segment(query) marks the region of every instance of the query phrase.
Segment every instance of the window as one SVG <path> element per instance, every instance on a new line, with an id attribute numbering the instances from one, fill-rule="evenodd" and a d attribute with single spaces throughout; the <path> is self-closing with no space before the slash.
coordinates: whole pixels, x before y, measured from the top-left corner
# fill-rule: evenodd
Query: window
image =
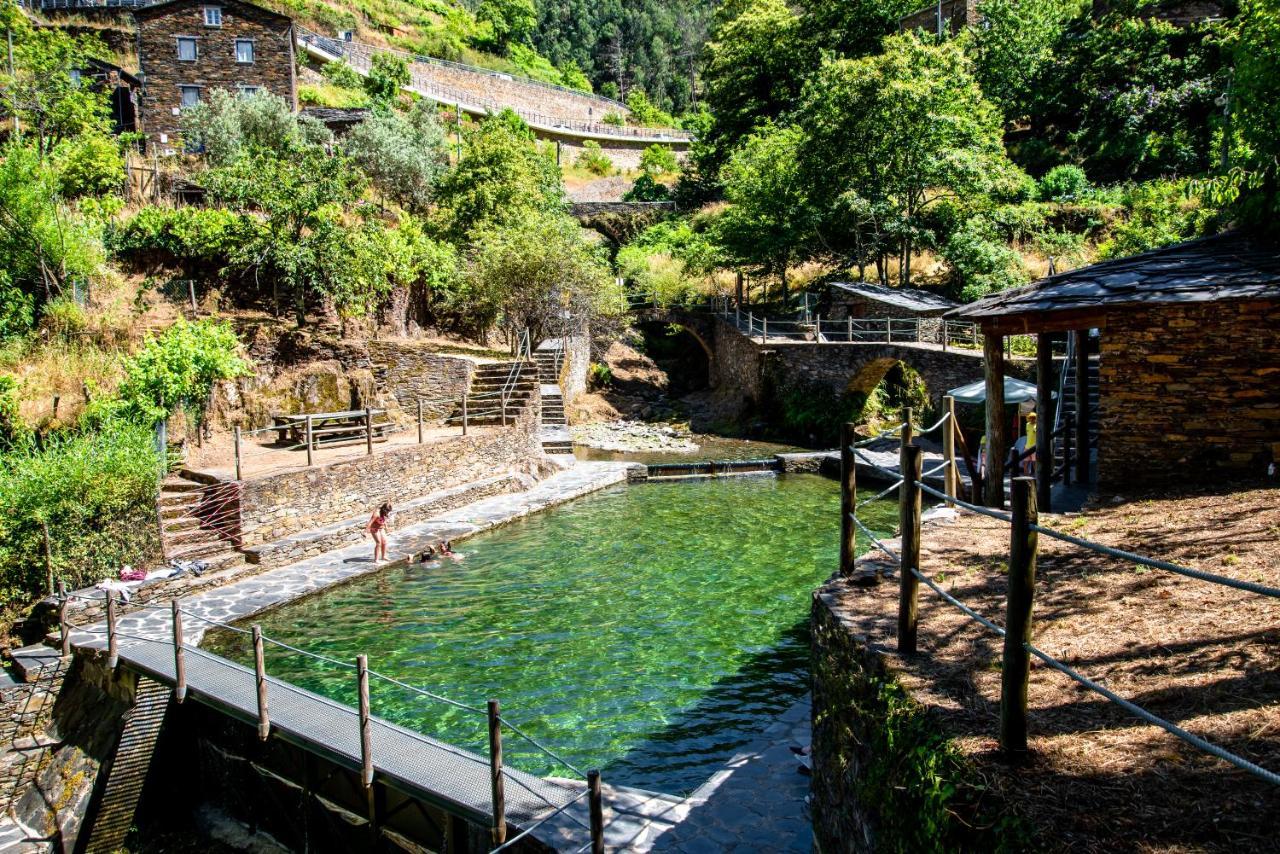
<path id="1" fill-rule="evenodd" d="M 261 86 L 249 85 L 240 85 L 238 88 L 239 94 L 246 97 L 258 94 L 261 90 Z"/>
<path id="2" fill-rule="evenodd" d="M 203 8 L 204 25 L 210 27 L 222 27 L 222 11 L 221 7 L 213 6 L 207 6 Z"/>
<path id="3" fill-rule="evenodd" d="M 82 79 L 81 71 L 78 69 L 71 69 L 69 73 L 70 75 L 70 80 L 73 87 L 80 87 Z"/>
<path id="4" fill-rule="evenodd" d="M 192 85 L 184 85 L 180 86 L 181 96 L 181 106 L 185 108 L 194 106 L 201 102 L 200 91 L 201 87 Z"/>
<path id="5" fill-rule="evenodd" d="M 178 61 L 191 62 L 197 61 L 197 40 L 192 37 L 177 37 Z"/>
<path id="6" fill-rule="evenodd" d="M 235 53 L 236 63 L 249 64 L 254 62 L 254 42 L 250 39 L 237 39 L 235 43 Z"/>

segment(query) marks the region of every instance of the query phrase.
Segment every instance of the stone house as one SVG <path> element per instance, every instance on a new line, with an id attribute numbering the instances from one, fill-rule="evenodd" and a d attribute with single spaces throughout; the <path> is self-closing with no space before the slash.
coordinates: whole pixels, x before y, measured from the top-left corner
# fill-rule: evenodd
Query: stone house
<path id="1" fill-rule="evenodd" d="M 892 288 L 865 282 L 848 283 L 836 282 L 830 285 L 828 299 L 830 308 L 826 316 L 834 320 L 842 320 L 846 318 L 903 318 L 938 317 L 949 310 L 959 307 L 959 303 L 926 291 L 908 288 Z"/>
<path id="2" fill-rule="evenodd" d="M 143 84 L 141 100 L 142 117 L 149 144 L 162 155 L 181 152 L 180 132 L 182 110 L 199 102 L 217 88 L 246 94 L 263 91 L 282 97 L 297 110 L 293 22 L 288 17 L 241 0 L 168 0 L 133 11 L 137 24 L 137 46 Z"/>
<path id="3" fill-rule="evenodd" d="M 1102 487 L 1113 490 L 1173 483 L 1203 483 L 1264 474 L 1280 460 L 1280 243 L 1270 237 L 1234 231 L 1058 274 L 948 312 L 947 317 L 977 322 L 985 335 L 987 400 L 1002 403 L 1002 340 L 1007 334 L 1037 334 L 1040 423 L 1051 424 L 1054 372 L 1048 341 L 1053 333 L 1071 332 L 1080 353 L 1088 353 L 1090 332 L 1097 331 L 1096 477 Z M 1072 428 L 1078 446 L 1088 447 L 1091 414 L 1088 406 Z M 1001 420 L 987 418 L 988 447 L 1006 449 Z M 1053 466 L 1040 466 L 1044 496 Z M 1076 388 L 1084 392 L 1092 381 L 1077 373 Z M 1047 442 L 1048 430 L 1040 430 L 1041 442 Z"/>
<path id="4" fill-rule="evenodd" d="M 940 0 L 916 10 L 899 19 L 899 30 L 907 32 L 919 29 L 927 32 L 940 34 L 946 30 L 955 35 L 968 26 L 975 26 L 981 21 L 977 8 L 977 0 Z"/>

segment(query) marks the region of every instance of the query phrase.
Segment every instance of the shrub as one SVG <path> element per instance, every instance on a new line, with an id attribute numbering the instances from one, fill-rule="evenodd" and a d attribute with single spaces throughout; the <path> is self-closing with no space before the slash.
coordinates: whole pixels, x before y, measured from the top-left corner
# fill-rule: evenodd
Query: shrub
<path id="1" fill-rule="evenodd" d="M 218 208 L 183 208 L 173 209 L 149 207 L 141 210 L 126 224 L 110 233 L 108 243 L 112 251 L 119 256 L 136 258 L 158 254 L 178 263 L 221 266 L 228 263 L 239 243 L 260 227 L 253 218 Z"/>
<path id="2" fill-rule="evenodd" d="M 623 202 L 641 202 L 666 201 L 670 199 L 670 190 L 664 185 L 656 181 L 653 176 L 646 172 L 640 175 L 635 181 L 632 186 L 623 196 Z"/>
<path id="3" fill-rule="evenodd" d="M 0 453 L 0 607 L 11 612 L 46 593 L 42 521 L 49 525 L 54 576 L 75 589 L 108 577 L 116 577 L 122 564 L 144 564 L 159 557 L 159 534 L 155 517 L 155 496 L 158 474 L 158 462 L 151 428 L 112 422 L 97 431 L 53 435 L 39 448 L 29 444 Z"/>
<path id="4" fill-rule="evenodd" d="M 613 377 L 612 371 L 609 365 L 604 363 L 592 363 L 589 370 L 588 381 L 591 388 L 596 389 L 612 387 Z"/>
<path id="5" fill-rule="evenodd" d="M 654 176 L 673 173 L 679 170 L 679 165 L 673 151 L 668 147 L 655 143 L 645 149 L 641 156 L 640 167 L 646 174 Z"/>
<path id="6" fill-rule="evenodd" d="M 583 143 L 583 148 L 576 160 L 576 165 L 587 170 L 592 173 L 603 176 L 610 174 L 613 169 L 612 161 L 604 154 L 599 143 L 592 140 L 588 140 Z"/>
<path id="7" fill-rule="evenodd" d="M 41 325 L 52 334 L 65 339 L 73 339 L 88 328 L 88 318 L 83 308 L 71 297 L 59 296 L 44 305 Z"/>
<path id="8" fill-rule="evenodd" d="M 117 143 L 112 137 L 96 134 L 86 134 L 61 144 L 55 152 L 56 167 L 58 172 L 61 191 L 66 198 L 101 195 L 119 190 L 124 182 L 124 159 Z"/>
<path id="9" fill-rule="evenodd" d="M 20 415 L 17 381 L 11 376 L 0 374 L 0 454 L 24 445 L 29 437 L 29 432 Z"/>
<path id="10" fill-rule="evenodd" d="M 1204 205 L 1200 197 L 1190 193 L 1187 181 L 1153 181 L 1128 187 L 1125 202 L 1128 216 L 1113 229 L 1109 238 L 1098 247 L 1101 258 L 1118 258 L 1151 250 L 1212 232 L 1218 224 L 1220 215 L 1217 210 Z"/>
<path id="11" fill-rule="evenodd" d="M 369 73 L 363 80 L 363 89 L 376 101 L 386 103 L 394 100 L 399 94 L 401 88 L 409 84 L 411 76 L 406 60 L 399 55 L 388 53 L 377 53 L 373 58 Z"/>
<path id="12" fill-rule="evenodd" d="M 637 88 L 632 90 L 628 95 L 626 101 L 627 106 L 631 113 L 632 122 L 638 126 L 649 127 L 676 127 L 676 121 L 673 116 L 654 105 L 643 90 Z"/>
<path id="13" fill-rule="evenodd" d="M 620 127 L 625 126 L 626 122 L 625 118 L 622 114 L 615 112 L 607 112 L 602 116 L 601 121 L 603 124 Z"/>
<path id="14" fill-rule="evenodd" d="M 339 88 L 357 90 L 362 87 L 362 76 L 350 65 L 344 61 L 328 62 L 322 69 L 321 74 L 328 82 Z"/>
<path id="15" fill-rule="evenodd" d="M 429 204 L 437 180 L 448 168 L 448 147 L 444 130 L 436 115 L 434 103 L 419 100 L 407 116 L 397 112 L 388 112 L 371 116 L 352 129 L 345 141 L 346 151 L 382 193 L 412 211 L 424 211 Z"/>
<path id="16" fill-rule="evenodd" d="M 14 285 L 6 271 L 0 268 L 0 341 L 27 332 L 34 324 L 34 297 Z"/>
<path id="17" fill-rule="evenodd" d="M 1038 196 L 1043 201 L 1054 201 L 1058 202 L 1076 199 L 1086 194 L 1091 188 L 1086 174 L 1082 168 L 1076 165 L 1064 164 L 1050 169 L 1038 182 Z"/>
<path id="18" fill-rule="evenodd" d="M 967 221 L 951 235 L 942 248 L 942 255 L 951 266 L 963 300 L 972 301 L 994 292 L 1025 283 L 1027 273 L 1017 252 L 1000 239 L 990 224 L 975 217 Z"/>

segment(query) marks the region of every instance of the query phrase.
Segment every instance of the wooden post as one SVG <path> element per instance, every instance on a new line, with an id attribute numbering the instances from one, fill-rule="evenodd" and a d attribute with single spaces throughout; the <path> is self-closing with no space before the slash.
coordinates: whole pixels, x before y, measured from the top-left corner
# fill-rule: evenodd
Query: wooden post
<path id="1" fill-rule="evenodd" d="M 233 427 L 234 438 L 235 479 L 238 481 L 242 480 L 242 466 L 241 462 L 242 458 L 241 449 L 241 431 L 239 426 Z"/>
<path id="2" fill-rule="evenodd" d="M 108 668 L 114 670 L 118 663 L 118 641 L 116 631 L 117 607 L 114 592 L 107 590 L 106 595 L 106 603 L 108 650 Z"/>
<path id="3" fill-rule="evenodd" d="M 362 784 L 367 790 L 373 783 L 373 769 L 368 668 L 366 655 L 360 654 L 356 658 L 358 685 L 358 708 L 362 765 L 361 778 Z"/>
<path id="4" fill-rule="evenodd" d="M 173 644 L 174 648 L 175 677 L 174 698 L 176 702 L 181 703 L 185 700 L 186 692 L 185 661 L 182 616 L 180 608 L 180 600 L 174 599 L 171 603 Z"/>
<path id="5" fill-rule="evenodd" d="M 313 415 L 307 414 L 305 420 L 305 437 L 307 457 L 307 467 L 313 466 L 313 448 L 314 436 Z"/>
<path id="6" fill-rule="evenodd" d="M 490 699 L 487 703 L 489 738 L 492 805 L 493 824 L 491 831 L 494 844 L 499 846 L 506 841 L 506 824 L 500 710 L 499 701 Z"/>
<path id="7" fill-rule="evenodd" d="M 767 317 L 762 319 L 762 329 L 761 342 L 762 346 L 767 344 L 767 339 L 768 335 L 767 330 Z"/>
<path id="8" fill-rule="evenodd" d="M 901 565 L 899 569 L 900 581 L 897 638 L 897 647 L 900 654 L 907 655 L 914 654 L 917 649 L 917 616 L 919 580 L 911 570 L 919 569 L 920 559 L 921 493 L 918 483 L 922 470 L 923 449 L 914 445 L 904 446 L 904 481 L 900 491 Z"/>
<path id="9" fill-rule="evenodd" d="M 955 437 L 958 426 L 956 421 L 955 398 L 947 394 L 944 398 L 944 416 L 946 420 L 943 430 L 944 484 L 944 492 L 952 499 L 958 495 L 959 470 L 956 462 Z M 948 502 L 947 506 L 954 507 L 953 502 Z"/>
<path id="10" fill-rule="evenodd" d="M 912 444 L 914 436 L 914 427 L 913 423 L 914 417 L 913 407 L 902 407 L 901 414 L 904 423 L 900 429 L 900 475 L 906 471 L 906 448 Z"/>
<path id="11" fill-rule="evenodd" d="M 372 444 L 372 413 L 370 407 L 365 407 L 365 429 L 366 447 L 367 455 L 372 455 L 373 451 Z"/>
<path id="12" fill-rule="evenodd" d="M 417 425 L 418 443 L 422 444 L 424 440 L 423 435 L 424 424 L 423 417 L 423 406 L 421 398 L 417 399 Z"/>
<path id="13" fill-rule="evenodd" d="M 193 314 L 197 309 L 197 304 L 194 285 L 194 280 L 188 279 L 188 286 L 190 303 Z"/>
<path id="14" fill-rule="evenodd" d="M 948 321 L 943 320 L 941 323 L 941 337 L 942 349 L 945 354 L 948 350 L 948 336 L 947 325 Z"/>
<path id="15" fill-rule="evenodd" d="M 892 343 L 892 318 L 885 318 L 886 325 L 887 343 Z"/>
<path id="16" fill-rule="evenodd" d="M 842 575 L 848 577 L 853 573 L 856 557 L 856 527 L 853 521 L 856 504 L 856 461 L 852 447 L 855 435 L 853 422 L 842 424 L 840 453 L 841 467 L 841 546 L 839 570 Z"/>
<path id="17" fill-rule="evenodd" d="M 1004 751 L 1019 754 L 1027 750 L 1027 716 L 1030 655 L 1026 648 L 1032 639 L 1032 612 L 1034 596 L 1038 541 L 1038 535 L 1032 527 L 1038 520 L 1034 480 L 1020 477 L 1012 481 L 1012 515 L 1004 648 L 1002 665 L 1001 696 L 1000 746 Z"/>
<path id="18" fill-rule="evenodd" d="M 603 811 L 600 775 L 599 770 L 588 770 L 587 778 L 589 793 L 589 819 L 592 854 L 604 854 Z"/>
<path id="19" fill-rule="evenodd" d="M 66 615 L 69 603 L 69 599 L 66 590 L 65 582 L 59 581 L 58 585 L 59 605 L 60 655 L 65 656 L 71 655 L 70 645 L 69 626 Z"/>
<path id="20" fill-rule="evenodd" d="M 462 435 L 467 435 L 468 425 L 468 403 L 466 394 L 465 392 L 462 401 Z"/>
<path id="21" fill-rule="evenodd" d="M 847 317 L 847 333 L 848 341 L 851 342 L 853 341 L 853 319 L 851 315 Z"/>
<path id="22" fill-rule="evenodd" d="M 1006 449 L 1004 399 L 1004 374 L 1002 336 L 988 333 L 983 339 L 985 384 L 986 388 L 985 423 L 987 441 L 984 489 L 984 503 L 990 507 L 1000 508 L 1004 506 L 1004 454 Z"/>
<path id="23" fill-rule="evenodd" d="M 819 313 L 815 318 L 815 343 L 820 344 L 822 343 L 821 318 Z"/>
<path id="24" fill-rule="evenodd" d="M 54 574 L 52 560 L 51 538 L 47 521 L 41 518 L 40 522 L 42 530 L 44 560 L 48 586 L 51 596 L 55 591 Z"/>
<path id="25" fill-rule="evenodd" d="M 252 635 L 255 663 L 255 678 L 258 714 L 258 734 L 260 739 L 264 741 L 268 739 L 270 731 L 266 674 L 262 631 L 260 625 L 255 624 L 252 628 Z"/>
<path id="26" fill-rule="evenodd" d="M 1088 329 L 1071 332 L 1075 340 L 1074 347 L 1076 360 L 1075 395 L 1076 417 L 1075 416 L 1076 481 L 1081 484 L 1086 484 L 1090 481 L 1089 388 Z"/>
<path id="27" fill-rule="evenodd" d="M 1051 492 L 1054 463 L 1052 450 L 1053 412 L 1053 365 L 1050 335 L 1040 332 L 1037 336 L 1037 395 L 1036 404 L 1037 426 L 1035 450 L 1036 454 L 1036 483 L 1037 505 L 1048 513 L 1051 509 Z"/>

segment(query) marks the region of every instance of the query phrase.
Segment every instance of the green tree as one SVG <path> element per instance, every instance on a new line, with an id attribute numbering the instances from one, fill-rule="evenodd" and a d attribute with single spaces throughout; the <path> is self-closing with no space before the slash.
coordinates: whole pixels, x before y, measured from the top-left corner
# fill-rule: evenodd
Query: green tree
<path id="1" fill-rule="evenodd" d="M 1241 145 L 1230 160 L 1237 168 L 1232 184 L 1237 187 L 1249 185 L 1252 191 L 1246 194 L 1244 209 L 1246 221 L 1275 227 L 1280 218 L 1280 113 L 1276 106 L 1280 103 L 1280 5 L 1273 0 L 1243 0 L 1233 50 L 1236 68 L 1231 105 Z"/>
<path id="2" fill-rule="evenodd" d="M 640 168 L 644 173 L 653 176 L 675 173 L 679 170 L 679 164 L 674 153 L 669 147 L 654 143 L 645 149 L 640 159 Z"/>
<path id="3" fill-rule="evenodd" d="M 528 128 L 513 112 L 505 111 L 485 119 L 467 137 L 464 155 L 459 164 L 442 178 L 437 191 L 437 213 L 443 232 L 457 243 L 469 240 L 472 233 L 489 226 L 513 223 L 538 211 L 563 211 L 565 204 L 560 173 L 553 159 L 538 151 Z"/>
<path id="4" fill-rule="evenodd" d="M 408 114 L 389 112 L 376 114 L 356 125 L 344 139 L 345 151 L 364 171 L 379 191 L 414 213 L 424 212 L 431 202 L 436 183 L 448 168 L 448 145 L 445 131 L 436 114 L 435 104 L 418 100 Z"/>
<path id="5" fill-rule="evenodd" d="M 377 105 L 388 105 L 398 97 L 401 89 L 409 85 L 411 76 L 407 61 L 399 55 L 383 52 L 374 55 L 369 71 L 363 81 L 364 89 Z"/>
<path id="6" fill-rule="evenodd" d="M 839 231 L 843 224 L 872 232 L 878 247 L 877 265 L 884 280 L 890 251 L 898 256 L 900 285 L 911 282 L 911 254 L 931 239 L 925 215 L 939 200 L 971 199 L 993 191 L 1015 171 L 1004 154 L 1000 115 L 978 88 L 969 61 L 954 40 L 935 45 L 909 33 L 885 39 L 885 53 L 856 60 L 829 61 L 808 85 L 799 121 L 807 133 L 802 152 L 804 175 L 815 193 L 829 231 Z M 842 210 L 859 212 L 855 221 L 842 214 Z"/>
<path id="7" fill-rule="evenodd" d="M 635 88 L 628 94 L 626 102 L 630 111 L 633 124 L 644 127 L 673 127 L 676 123 L 674 117 L 654 105 L 642 89 Z"/>
<path id="8" fill-rule="evenodd" d="M 327 145 L 332 142 L 332 134 L 319 121 L 307 116 L 299 116 L 285 99 L 264 91 L 248 95 L 230 92 L 224 89 L 214 89 L 207 98 L 183 111 L 182 130 L 187 143 L 203 151 L 208 161 L 215 166 L 228 165 L 251 150 L 284 157 L 302 147 Z"/>
<path id="9" fill-rule="evenodd" d="M 580 227 L 572 218 L 555 211 L 532 212 L 517 221 L 491 225 L 477 234 L 467 259 L 463 280 L 455 300 L 465 308 L 478 330 L 499 324 L 513 331 L 528 328 L 535 344 L 548 336 L 564 334 L 563 319 L 566 315 L 590 323 L 616 316 L 621 310 L 621 295 L 596 247 L 585 240 Z"/>
<path id="10" fill-rule="evenodd" d="M 1046 74 L 1052 68 L 1055 55 L 1071 23 L 1079 17 L 1087 4 L 1074 0 L 982 0 L 977 7 L 984 25 L 968 33 L 970 53 L 974 60 L 975 73 L 986 96 L 998 106 L 1006 119 L 1013 120 L 1030 115 L 1037 101 L 1037 95 L 1046 82 Z"/>
<path id="11" fill-rule="evenodd" d="M 537 26 L 537 13 L 533 0 L 481 0 L 476 16 L 477 20 L 490 26 L 493 34 L 493 44 L 503 50 L 511 44 L 527 42 Z"/>
<path id="12" fill-rule="evenodd" d="M 788 299 L 788 269 L 800 255 L 812 229 L 811 207 L 803 176 L 799 167 L 799 150 L 803 137 L 799 128 L 769 126 L 747 138 L 746 142 L 732 154 L 721 175 L 726 198 L 730 204 L 716 225 L 719 241 L 729 259 L 739 264 L 779 278 L 783 303 Z"/>

